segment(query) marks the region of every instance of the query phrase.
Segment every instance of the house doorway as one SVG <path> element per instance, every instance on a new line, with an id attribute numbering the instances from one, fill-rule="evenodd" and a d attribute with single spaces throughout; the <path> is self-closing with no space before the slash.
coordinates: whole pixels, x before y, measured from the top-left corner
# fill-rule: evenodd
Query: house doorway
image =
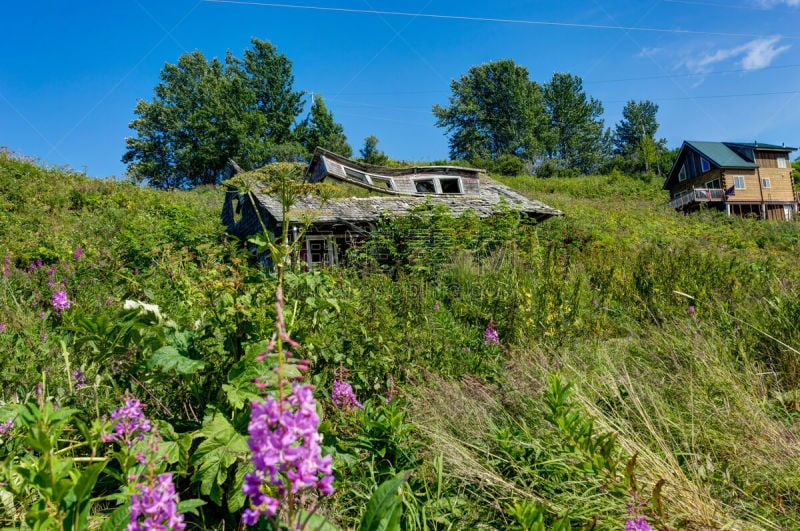
<path id="1" fill-rule="evenodd" d="M 305 241 L 305 258 L 307 262 L 309 270 L 336 264 L 337 262 L 336 243 L 328 236 L 306 236 Z"/>

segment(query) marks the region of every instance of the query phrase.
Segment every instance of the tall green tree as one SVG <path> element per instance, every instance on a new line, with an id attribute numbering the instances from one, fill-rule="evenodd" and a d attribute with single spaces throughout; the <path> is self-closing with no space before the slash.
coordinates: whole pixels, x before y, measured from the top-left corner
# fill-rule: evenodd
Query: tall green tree
<path id="1" fill-rule="evenodd" d="M 308 115 L 297 127 L 296 134 L 299 141 L 310 153 L 318 146 L 346 157 L 352 156 L 352 150 L 343 131 L 343 126 L 335 121 L 333 115 L 327 108 L 321 95 L 316 94 Z"/>
<path id="2" fill-rule="evenodd" d="M 257 140 L 263 121 L 258 115 L 245 111 L 255 105 L 254 97 L 236 78 L 229 75 L 224 64 L 215 58 L 209 61 L 198 50 L 181 56 L 176 64 L 166 64 L 161 73 L 161 83 L 155 87 L 152 101 L 139 100 L 133 112 L 138 116 L 129 125 L 138 135 L 126 139 L 127 149 L 122 161 L 129 164 L 128 171 L 133 178 L 157 187 L 185 187 L 204 183 L 217 182 L 229 158 L 245 159 L 244 154 L 258 152 Z"/>
<path id="3" fill-rule="evenodd" d="M 622 113 L 622 120 L 616 124 L 614 134 L 614 149 L 615 153 L 627 156 L 635 155 L 640 149 L 640 145 L 644 139 L 648 138 L 660 145 L 654 138 L 659 127 L 656 117 L 658 110 L 658 105 L 648 100 L 637 101 L 629 100 L 624 107 Z"/>
<path id="4" fill-rule="evenodd" d="M 307 156 L 306 149 L 297 142 L 295 123 L 304 106 L 302 92 L 293 90 L 292 63 L 269 42 L 253 39 L 251 49 L 246 50 L 241 60 L 228 51 L 224 63 L 215 58 L 209 61 L 198 51 L 182 55 L 176 64 L 165 64 L 151 101 L 139 100 L 134 110 L 136 117 L 130 124 L 136 135 L 126 139 L 127 148 L 122 160 L 128 164 L 128 173 L 134 179 L 158 187 L 183 187 L 220 182 L 230 158 L 248 170 L 275 160 L 295 160 Z"/>
<path id="5" fill-rule="evenodd" d="M 364 144 L 360 152 L 361 158 L 365 163 L 378 166 L 384 165 L 388 162 L 389 158 L 384 152 L 377 148 L 377 145 L 379 141 L 377 137 L 371 134 L 364 139 Z"/>
<path id="6" fill-rule="evenodd" d="M 293 90 L 294 78 L 292 71 L 292 62 L 284 55 L 278 53 L 276 49 L 270 42 L 252 39 L 252 48 L 244 51 L 243 68 L 247 75 L 247 86 L 255 96 L 255 108 L 265 119 L 264 139 L 274 144 L 282 144 L 292 141 L 292 127 L 303 108 L 303 92 Z"/>
<path id="7" fill-rule="evenodd" d="M 559 165 L 585 174 L 596 171 L 609 154 L 610 148 L 610 132 L 604 130 L 604 123 L 602 117 L 603 107 L 600 101 L 588 96 L 582 86 L 582 79 L 578 76 L 567 73 L 554 73 L 550 81 L 543 86 L 544 109 L 548 116 L 550 128 L 548 154 Z"/>
<path id="8" fill-rule="evenodd" d="M 449 136 L 450 157 L 454 159 L 495 159 L 501 155 L 513 155 L 527 161 L 533 161 L 541 156 L 543 145 L 542 138 L 545 131 L 545 118 L 541 87 L 529 78 L 528 70 L 509 59 L 505 59 L 472 67 L 467 74 L 451 83 L 451 95 L 447 106 L 434 105 L 433 112 L 437 119 L 436 126 L 444 128 Z"/>

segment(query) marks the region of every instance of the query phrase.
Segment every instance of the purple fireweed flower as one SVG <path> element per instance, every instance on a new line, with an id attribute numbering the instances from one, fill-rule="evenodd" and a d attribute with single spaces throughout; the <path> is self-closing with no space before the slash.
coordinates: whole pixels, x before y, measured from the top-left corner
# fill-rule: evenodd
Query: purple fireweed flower
<path id="1" fill-rule="evenodd" d="M 47 341 L 47 336 L 46 332 L 42 332 L 41 335 L 41 339 L 42 343 L 46 343 Z"/>
<path id="2" fill-rule="evenodd" d="M 12 419 L 9 419 L 4 422 L 0 422 L 0 437 L 6 437 L 10 433 L 14 426 L 14 423 Z"/>
<path id="3" fill-rule="evenodd" d="M 7 330 L 7 325 L 4 323 L 0 323 L 0 333 L 5 333 Z"/>
<path id="4" fill-rule="evenodd" d="M 152 478 L 148 485 L 141 483 L 136 485 L 138 492 L 132 493 L 129 513 L 130 519 L 127 531 L 173 530 L 180 531 L 185 530 L 185 524 L 182 515 L 177 512 L 177 508 L 179 499 L 174 486 L 172 474 L 164 473 Z"/>
<path id="5" fill-rule="evenodd" d="M 79 260 L 84 252 L 84 249 L 80 248 L 82 247 L 77 247 L 74 252 L 74 256 L 75 260 Z"/>
<path id="6" fill-rule="evenodd" d="M 350 410 L 354 408 L 364 409 L 363 405 L 358 401 L 350 383 L 346 381 L 335 379 L 333 385 L 333 391 L 331 397 L 332 401 L 340 408 L 344 410 Z"/>
<path id="7" fill-rule="evenodd" d="M 465 347 L 464 350 L 465 353 L 471 353 L 471 348 L 469 347 Z"/>
<path id="8" fill-rule="evenodd" d="M 694 315 L 695 313 L 695 308 L 693 305 L 689 305 L 687 309 L 687 313 L 690 315 Z"/>
<path id="9" fill-rule="evenodd" d="M 103 433 L 101 437 L 103 442 L 108 442 L 115 441 L 124 442 L 128 447 L 132 446 L 134 441 L 144 439 L 144 433 L 151 431 L 151 425 L 149 420 L 143 415 L 141 402 L 127 393 L 124 399 L 124 405 L 114 410 L 111 415 L 111 419 L 113 422 L 112 431 Z"/>
<path id="10" fill-rule="evenodd" d="M 440 307 L 438 304 L 436 304 L 433 306 L 433 310 L 435 311 L 439 311 Z"/>
<path id="11" fill-rule="evenodd" d="M 316 412 L 316 404 L 311 385 L 292 383 L 292 393 L 281 400 L 275 400 L 270 394 L 263 402 L 254 401 L 251 406 L 251 416 L 248 428 L 250 435 L 248 443 L 253 455 L 255 471 L 245 475 L 243 491 L 250 499 L 250 507 L 243 512 L 243 522 L 247 525 L 255 525 L 262 515 L 273 516 L 288 503 L 288 489 L 293 494 L 309 489 L 317 489 L 326 496 L 333 493 L 332 456 L 321 456 L 322 435 L 318 433 L 319 418 Z M 265 491 L 275 495 L 270 497 Z"/>
<path id="12" fill-rule="evenodd" d="M 638 516 L 634 518 L 629 518 L 626 522 L 625 527 L 625 531 L 651 531 L 651 528 L 644 516 Z"/>
<path id="13" fill-rule="evenodd" d="M 61 291 L 55 292 L 52 297 L 52 303 L 55 310 L 60 313 L 65 310 L 70 308 L 71 304 L 67 297 L 66 291 L 62 290 Z"/>
<path id="14" fill-rule="evenodd" d="M 138 267 L 135 267 L 133 271 L 134 276 L 139 274 L 139 271 Z"/>
<path id="15" fill-rule="evenodd" d="M 74 389 L 81 389 L 86 387 L 86 383 L 85 376 L 83 372 L 75 369 L 72 373 L 73 380 L 75 381 L 74 386 L 73 384 Z"/>
<path id="16" fill-rule="evenodd" d="M 498 333 L 494 327 L 494 322 L 491 320 L 488 326 L 485 331 L 485 345 L 495 344 L 500 344 Z"/>

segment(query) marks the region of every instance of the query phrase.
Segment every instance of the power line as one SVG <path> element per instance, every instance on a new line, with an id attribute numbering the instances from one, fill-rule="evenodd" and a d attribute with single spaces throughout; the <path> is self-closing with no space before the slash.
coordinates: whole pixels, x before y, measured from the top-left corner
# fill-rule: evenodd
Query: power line
<path id="1" fill-rule="evenodd" d="M 762 96 L 785 95 L 791 95 L 800 94 L 800 91 L 784 91 L 762 92 L 747 93 L 727 94 L 716 95 L 684 96 L 657 98 L 652 99 L 659 102 L 666 101 L 693 100 L 698 99 L 722 99 L 742 97 L 755 97 Z M 626 101 L 628 100 L 600 100 L 604 102 L 619 102 Z"/>
<path id="2" fill-rule="evenodd" d="M 776 65 L 764 67 L 757 69 L 746 69 L 742 68 L 736 69 L 716 70 L 694 73 L 685 73 L 663 74 L 623 78 L 601 79 L 593 79 L 589 78 L 583 79 L 584 83 L 589 84 L 597 84 L 652 80 L 685 77 L 700 77 L 732 73 L 755 72 L 760 72 L 764 70 L 770 70 L 796 68 L 800 67 L 800 63 L 796 64 Z M 449 89 L 438 89 L 436 90 L 392 91 L 367 91 L 341 92 L 337 95 L 346 96 L 382 96 L 405 95 L 420 95 L 450 93 Z"/>
<path id="3" fill-rule="evenodd" d="M 664 28 L 642 27 L 549 21 L 522 19 L 511 19 L 487 17 L 475 17 L 455 15 L 431 14 L 422 14 L 406 12 L 319 6 L 273 3 L 239 0 L 202 0 L 210 3 L 214 3 L 305 10 L 343 13 L 409 17 L 480 22 L 486 22 L 510 24 L 588 29 L 665 33 L 689 35 L 700 35 L 757 38 L 778 37 L 798 39 L 800 35 L 767 35 L 748 33 L 720 32 L 694 30 L 675 28 Z"/>

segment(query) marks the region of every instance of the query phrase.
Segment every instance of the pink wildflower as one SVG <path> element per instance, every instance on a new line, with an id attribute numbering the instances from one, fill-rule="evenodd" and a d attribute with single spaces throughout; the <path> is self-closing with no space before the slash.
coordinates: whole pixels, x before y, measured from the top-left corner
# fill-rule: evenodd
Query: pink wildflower
<path id="1" fill-rule="evenodd" d="M 67 297 L 66 290 L 60 290 L 62 291 L 55 292 L 52 297 L 52 304 L 55 310 L 60 313 L 70 308 L 71 304 Z"/>
<path id="2" fill-rule="evenodd" d="M 331 397 L 334 403 L 340 408 L 344 410 L 349 410 L 355 408 L 364 409 L 363 405 L 358 401 L 350 383 L 346 381 L 335 379 L 333 385 L 333 391 Z"/>
<path id="3" fill-rule="evenodd" d="M 253 455 L 255 471 L 245 475 L 243 491 L 250 499 L 251 506 L 243 512 L 242 520 L 247 525 L 255 525 L 262 516 L 274 516 L 282 506 L 286 506 L 288 491 L 294 494 L 307 489 L 317 489 L 325 496 L 334 493 L 331 455 L 322 457 L 320 444 L 323 438 L 318 431 L 319 420 L 311 386 L 294 383 L 290 395 L 279 401 L 268 395 L 264 402 L 252 402 L 251 418 L 248 428 L 250 435 L 248 443 Z M 265 491 L 277 496 L 267 495 Z"/>

